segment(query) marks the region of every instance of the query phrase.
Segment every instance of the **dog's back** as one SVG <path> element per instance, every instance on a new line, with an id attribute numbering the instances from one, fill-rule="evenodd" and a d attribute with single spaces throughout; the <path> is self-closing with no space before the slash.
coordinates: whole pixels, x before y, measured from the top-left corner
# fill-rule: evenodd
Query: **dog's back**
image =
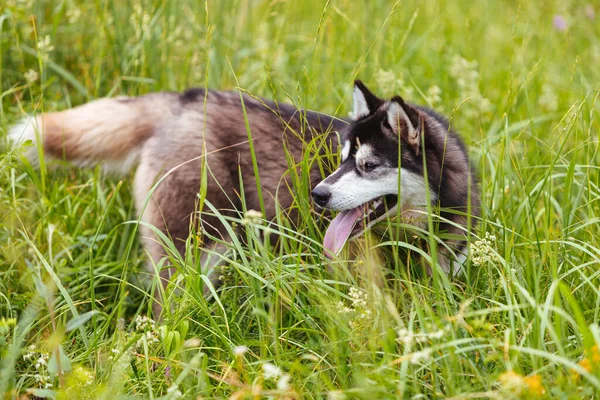
<path id="1" fill-rule="evenodd" d="M 240 210 L 242 191 L 246 209 L 261 210 L 260 195 L 263 201 L 266 220 L 274 218 L 276 208 L 287 209 L 292 205 L 291 182 L 284 181 L 288 171 L 300 164 L 307 144 L 317 137 L 325 140 L 327 145 L 337 144 L 337 132 L 347 124 L 343 121 L 328 115 L 298 109 L 288 104 L 278 104 L 244 95 L 242 100 L 239 93 L 192 89 L 181 94 L 168 92 L 150 94 L 138 97 L 102 99 L 65 111 L 40 115 L 23 122 L 12 129 L 8 135 L 16 142 L 40 139 L 46 157 L 68 161 L 79 166 L 101 165 L 105 170 L 122 174 L 138 164 L 134 186 L 137 211 L 143 212 L 141 234 L 151 258 L 150 270 L 164 255 L 164 250 L 149 226 L 157 227 L 171 238 L 182 255 L 190 228 L 200 223 L 208 236 L 203 238 L 205 246 L 211 247 L 210 236 L 228 240 L 228 234 L 217 217 L 203 215 L 201 221 L 196 214 L 203 173 L 206 178 L 204 199 L 225 214 Z M 311 171 L 312 186 L 322 178 L 316 162 Z M 27 157 L 37 164 L 38 149 L 34 147 L 28 150 Z M 254 174 L 255 162 L 259 175 Z M 171 274 L 164 272 L 165 279 Z"/>

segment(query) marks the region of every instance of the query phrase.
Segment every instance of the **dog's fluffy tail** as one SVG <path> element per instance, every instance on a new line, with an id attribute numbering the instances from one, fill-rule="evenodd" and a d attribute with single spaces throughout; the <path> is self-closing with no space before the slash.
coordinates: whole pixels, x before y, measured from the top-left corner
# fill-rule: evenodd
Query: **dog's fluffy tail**
<path id="1" fill-rule="evenodd" d="M 46 113 L 24 119 L 9 130 L 9 140 L 18 145 L 30 139 L 35 145 L 39 141 L 43 145 L 44 156 L 54 159 L 61 159 L 83 167 L 101 164 L 106 171 L 123 174 L 136 165 L 143 145 L 153 134 L 156 127 L 173 114 L 170 104 L 170 93 L 158 93 L 134 98 L 123 97 L 97 100 L 78 107 L 60 112 Z M 26 150 L 26 157 L 36 166 L 39 162 L 37 145 Z"/>

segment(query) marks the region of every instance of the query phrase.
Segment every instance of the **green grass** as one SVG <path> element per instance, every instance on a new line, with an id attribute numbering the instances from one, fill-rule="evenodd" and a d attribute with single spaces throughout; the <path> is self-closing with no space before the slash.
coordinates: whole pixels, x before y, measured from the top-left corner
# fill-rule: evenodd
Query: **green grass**
<path id="1" fill-rule="evenodd" d="M 67 167 L 33 169 L 21 163 L 18 152 L 7 145 L 0 156 L 0 395 L 12 400 L 24 395 L 70 399 L 99 398 L 238 398 L 518 398 L 597 398 L 600 391 L 600 335 L 600 176 L 598 83 L 600 79 L 600 28 L 585 2 L 443 1 L 261 1 L 236 0 L 218 1 L 63 1 L 4 0 L 0 5 L 0 142 L 9 126 L 27 113 L 68 108 L 94 98 L 202 86 L 225 90 L 238 87 L 260 96 L 344 116 L 351 109 L 351 81 L 358 76 L 381 95 L 402 94 L 408 101 L 428 105 L 447 115 L 468 144 L 480 181 L 484 213 L 477 229 L 472 261 L 462 279 L 419 277 L 393 249 L 405 245 L 389 241 L 364 253 L 353 268 L 367 271 L 362 278 L 346 272 L 346 262 L 329 271 L 321 256 L 322 222 L 312 213 L 304 174 L 297 177 L 297 204 L 305 218 L 294 232 L 281 211 L 274 224 L 258 224 L 230 246 L 226 288 L 218 293 L 218 301 L 204 299 L 192 238 L 187 257 L 173 257 L 180 289 L 167 291 L 167 318 L 160 327 L 141 318 L 150 315 L 152 280 L 141 268 L 146 256 L 136 237 L 136 220 L 130 194 L 132 175 L 120 180 L 102 175 L 100 170 L 78 170 Z M 368 271 L 381 268 L 392 277 L 379 287 Z M 260 239 L 259 230 L 274 230 L 278 248 Z M 553 25 L 554 16 L 564 16 L 568 28 L 563 31 Z M 373 239 L 361 243 L 368 248 L 379 244 Z M 315 161 L 306 156 L 303 167 Z"/>

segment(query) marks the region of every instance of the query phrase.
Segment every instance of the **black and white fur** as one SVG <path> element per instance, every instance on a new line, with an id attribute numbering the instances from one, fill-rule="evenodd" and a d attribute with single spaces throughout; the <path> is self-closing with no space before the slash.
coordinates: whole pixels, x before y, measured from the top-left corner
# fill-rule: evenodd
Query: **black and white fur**
<path id="1" fill-rule="evenodd" d="M 212 254 L 223 252 L 225 247 L 212 237 L 228 242 L 230 230 L 215 216 L 199 212 L 199 191 L 204 183 L 207 187 L 205 200 L 226 216 L 240 215 L 236 210 L 261 208 L 254 167 L 248 160 L 257 159 L 266 220 L 274 219 L 278 209 L 289 210 L 292 221 L 298 217 L 292 206 L 294 202 L 293 184 L 287 180 L 288 172 L 306 153 L 306 144 L 315 139 L 334 144 L 340 131 L 343 158 L 340 168 L 314 189 L 313 196 L 320 207 L 345 211 L 383 198 L 390 207 L 384 215 L 375 215 L 365 227 L 397 211 L 396 202 L 399 197 L 403 214 L 423 206 L 426 201 L 425 164 L 431 198 L 443 208 L 468 212 L 468 193 L 471 188 L 471 211 L 477 210 L 478 198 L 464 147 L 442 118 L 431 111 L 407 104 L 398 96 L 386 102 L 373 95 L 359 80 L 354 88 L 354 119 L 350 122 L 322 113 L 298 109 L 290 104 L 272 102 L 240 94 L 199 88 L 180 93 L 160 92 L 137 97 L 105 98 L 63 111 L 37 114 L 10 129 L 9 137 L 16 145 L 30 139 L 37 147 L 26 151 L 26 156 L 37 166 L 38 149 L 43 149 L 46 160 L 64 160 L 80 167 L 101 166 L 106 170 L 124 174 L 137 166 L 133 187 L 136 208 L 143 222 L 140 226 L 141 237 L 149 257 L 147 268 L 153 274 L 167 254 L 159 236 L 149 227 L 154 226 L 171 239 L 181 255 L 186 254 L 186 241 L 192 228 L 202 231 L 205 250 L 201 259 L 202 270 L 217 283 Z M 467 226 L 465 216 L 442 212 L 442 216 L 460 226 Z M 161 283 L 166 286 L 174 270 L 168 263 L 159 273 Z M 312 185 L 322 180 L 320 166 L 315 163 L 309 173 Z M 155 315 L 162 315 L 161 294 L 156 290 Z M 465 234 L 451 224 L 440 224 L 440 228 Z M 211 170 L 206 182 L 202 182 L 202 171 L 205 166 Z M 464 248 L 464 240 L 458 240 L 452 246 L 459 251 Z M 252 129 L 253 152 L 248 141 L 248 127 Z"/>
<path id="2" fill-rule="evenodd" d="M 466 242 L 463 238 L 469 230 L 467 212 L 476 217 L 479 211 L 479 194 L 464 145 L 456 133 L 451 130 L 446 120 L 431 110 L 407 103 L 398 95 L 386 101 L 377 97 L 360 81 L 356 81 L 353 92 L 354 102 L 353 120 L 341 136 L 341 162 L 337 170 L 315 187 L 312 194 L 316 204 L 326 209 L 344 212 L 360 207 L 364 207 L 363 219 L 352 229 L 351 237 L 355 237 L 379 221 L 395 216 L 406 217 L 413 223 L 422 224 L 426 219 L 413 217 L 423 214 L 427 207 L 428 198 L 440 215 L 439 230 L 458 235 L 458 239 L 450 241 L 449 246 L 457 256 L 452 264 L 450 252 L 442 246 L 438 258 L 443 269 L 446 273 L 459 272 L 466 257 Z"/>

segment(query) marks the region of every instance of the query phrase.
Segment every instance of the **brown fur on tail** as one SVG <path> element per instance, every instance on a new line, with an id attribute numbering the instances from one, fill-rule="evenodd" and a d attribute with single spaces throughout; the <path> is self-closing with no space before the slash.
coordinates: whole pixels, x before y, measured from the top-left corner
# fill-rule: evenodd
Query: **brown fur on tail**
<path id="1" fill-rule="evenodd" d="M 153 135 L 154 130 L 167 117 L 172 115 L 170 104 L 171 93 L 161 93 L 132 98 L 122 98 L 100 99 L 69 110 L 42 114 L 23 122 L 10 130 L 9 137 L 18 143 L 30 139 L 35 143 L 39 137 L 42 141 L 45 155 L 55 159 L 65 160 L 80 166 L 92 166 L 101 163 L 106 171 L 125 173 L 137 163 L 140 149 L 146 140 Z M 37 150 L 32 149 L 27 155 L 34 163 L 37 156 Z"/>

